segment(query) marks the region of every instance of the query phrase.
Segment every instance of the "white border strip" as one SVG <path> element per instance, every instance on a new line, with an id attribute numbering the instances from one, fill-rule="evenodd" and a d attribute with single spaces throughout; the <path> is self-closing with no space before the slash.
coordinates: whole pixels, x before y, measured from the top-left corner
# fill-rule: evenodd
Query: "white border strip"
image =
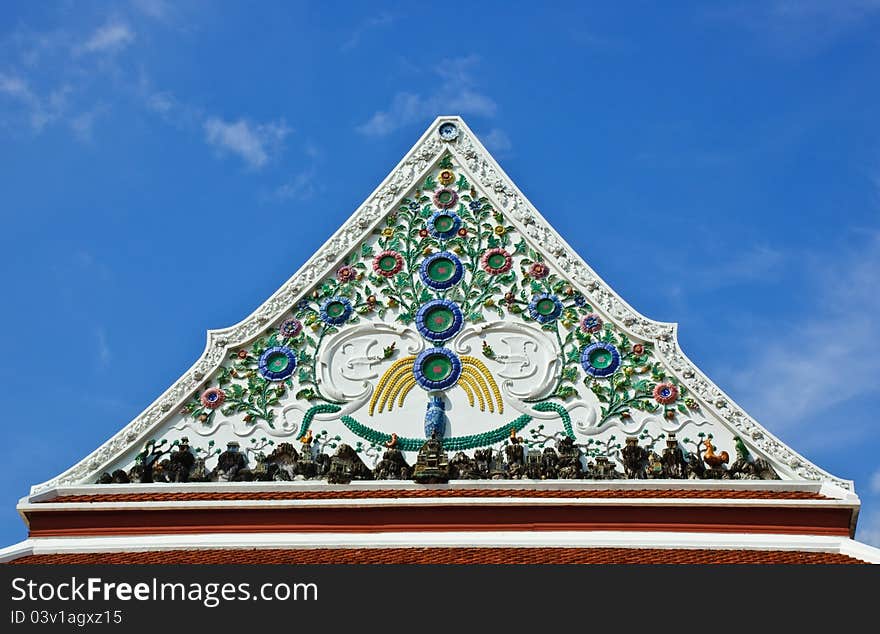
<path id="1" fill-rule="evenodd" d="M 344 508 L 391 507 L 395 508 L 418 507 L 506 507 L 512 505 L 538 507 L 553 506 L 567 506 L 572 507 L 589 506 L 664 507 L 754 507 L 799 508 L 808 507 L 857 509 L 855 504 L 837 500 L 705 498 L 556 498 L 521 497 L 428 497 L 416 498 L 309 499 L 305 500 L 208 500 L 109 502 L 47 503 L 23 503 L 18 505 L 18 512 L 25 514 L 37 514 L 41 512 L 57 512 L 122 510 L 126 511 L 145 510 L 227 509 Z"/>
<path id="2" fill-rule="evenodd" d="M 769 550 L 840 553 L 871 563 L 880 563 L 880 549 L 844 537 L 737 533 L 727 534 L 715 533 L 580 531 L 547 532 L 431 532 L 409 533 L 404 532 L 335 534 L 329 533 L 261 533 L 55 538 L 33 538 L 0 550 L 0 563 L 8 562 L 23 556 L 82 553 L 149 552 L 172 550 L 219 550 L 354 548 L 458 548 L 471 547 L 494 548 L 610 548 L 651 549 L 711 549 L 761 551 Z"/>
<path id="3" fill-rule="evenodd" d="M 693 490 L 771 491 L 778 492 L 792 491 L 817 493 L 833 499 L 845 500 L 858 503 L 859 499 L 856 494 L 832 483 L 809 480 L 700 480 L 680 479 L 632 480 L 522 480 L 458 480 L 443 484 L 426 485 L 407 481 L 354 481 L 349 484 L 332 484 L 314 481 L 270 482 L 245 482 L 171 483 L 86 485 L 54 487 L 22 499 L 22 502 L 47 502 L 60 496 L 89 495 L 190 493 L 251 493 L 379 491 L 470 490 L 512 490 L 523 489 L 547 491 L 577 491 Z"/>

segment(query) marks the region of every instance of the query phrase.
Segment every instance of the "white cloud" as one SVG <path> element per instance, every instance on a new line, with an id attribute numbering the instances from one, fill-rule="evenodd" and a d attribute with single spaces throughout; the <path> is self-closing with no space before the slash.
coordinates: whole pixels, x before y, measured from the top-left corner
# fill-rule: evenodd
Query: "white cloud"
<path id="1" fill-rule="evenodd" d="M 775 278 L 788 263 L 787 255 L 780 250 L 767 245 L 752 245 L 745 249 L 736 251 L 733 256 L 725 259 L 703 261 L 689 279 L 689 283 L 703 289 L 717 289 L 742 283 Z"/>
<path id="2" fill-rule="evenodd" d="M 862 512 L 859 517 L 856 538 L 857 540 L 875 547 L 880 547 L 880 512 L 874 512 L 866 514 Z"/>
<path id="3" fill-rule="evenodd" d="M 426 95 L 407 92 L 398 92 L 393 98 L 388 108 L 377 111 L 363 124 L 356 127 L 357 131 L 366 136 L 379 137 L 385 136 L 404 126 L 432 119 L 443 114 L 475 115 L 490 118 L 496 114 L 497 105 L 490 97 L 473 88 L 472 68 L 480 62 L 475 55 L 459 58 L 442 60 L 436 67 L 435 72 L 441 79 L 435 91 Z"/>
<path id="4" fill-rule="evenodd" d="M 16 76 L 12 76 L 0 73 L 0 93 L 4 94 L 17 100 L 30 103 L 36 100 L 35 96 L 30 89 L 26 81 Z"/>
<path id="5" fill-rule="evenodd" d="M 370 31 L 390 26 L 394 22 L 394 18 L 389 14 L 384 13 L 368 18 L 359 24 L 353 31 L 350 37 L 340 47 L 343 52 L 351 50 L 358 46 L 363 36 Z"/>
<path id="6" fill-rule="evenodd" d="M 159 20 L 163 20 L 167 18 L 171 12 L 171 6 L 164 0 L 133 0 L 132 4 L 138 11 L 151 18 Z"/>
<path id="7" fill-rule="evenodd" d="M 512 143 L 506 132 L 498 128 L 494 128 L 485 135 L 480 137 L 485 146 L 493 153 L 497 155 L 502 155 L 512 149 Z"/>
<path id="8" fill-rule="evenodd" d="M 92 133 L 95 121 L 107 108 L 99 106 L 91 110 L 72 117 L 69 123 L 72 131 L 77 139 L 83 142 L 92 142 Z"/>
<path id="9" fill-rule="evenodd" d="M 123 22 L 109 22 L 95 31 L 79 48 L 80 51 L 94 53 L 115 52 L 123 49 L 132 43 L 135 39 L 135 34 L 127 24 Z"/>
<path id="10" fill-rule="evenodd" d="M 878 469 L 871 477 L 869 484 L 869 488 L 871 492 L 875 494 L 880 495 L 880 469 Z"/>
<path id="11" fill-rule="evenodd" d="M 67 106 L 68 96 L 72 89 L 66 84 L 54 90 L 44 98 L 37 94 L 30 86 L 29 82 L 22 77 L 0 73 L 0 95 L 4 95 L 18 103 L 25 113 L 28 123 L 33 130 L 39 132 L 47 125 L 61 117 Z"/>
<path id="12" fill-rule="evenodd" d="M 254 124 L 244 119 L 233 122 L 227 122 L 215 117 L 210 117 L 204 124 L 207 142 L 223 151 L 228 151 L 238 155 L 251 167 L 255 169 L 262 167 L 270 160 L 270 156 L 280 150 L 284 139 L 291 131 L 282 120 L 265 124 Z"/>
<path id="13" fill-rule="evenodd" d="M 107 339 L 106 333 L 103 327 L 99 327 L 96 332 L 98 348 L 97 346 L 98 361 L 101 367 L 107 367 L 110 363 L 112 355 Z"/>
<path id="14" fill-rule="evenodd" d="M 163 115 L 169 114 L 176 106 L 176 101 L 170 93 L 164 92 L 150 94 L 146 99 L 146 105 L 148 109 Z"/>
<path id="15" fill-rule="evenodd" d="M 275 199 L 284 201 L 299 200 L 306 200 L 311 198 L 317 193 L 316 174 L 316 170 L 312 168 L 297 174 L 289 181 L 276 188 L 274 195 Z"/>
<path id="16" fill-rule="evenodd" d="M 814 54 L 827 48 L 845 36 L 864 27 L 873 14 L 880 11 L 880 0 L 769 0 L 765 2 L 731 4 L 711 8 L 708 13 L 709 19 L 719 19 L 739 24 L 755 34 L 768 47 L 781 56 L 794 58 Z"/>
<path id="17" fill-rule="evenodd" d="M 880 308 L 880 233 L 872 233 L 861 245 L 852 240 L 849 255 L 838 250 L 834 260 L 811 261 L 807 255 L 802 261 L 812 278 L 810 293 L 813 308 L 796 321 L 768 326 L 769 331 L 761 340 L 743 342 L 743 348 L 753 351 L 739 368 L 731 371 L 731 383 L 750 412 L 776 432 L 785 430 L 788 436 L 799 436 L 799 447 L 829 442 L 827 423 L 835 407 L 849 400 L 879 394 L 876 378 L 880 372 L 880 358 L 868 350 L 871 341 L 876 341 L 879 329 L 876 318 Z M 871 424 L 851 420 L 847 426 L 836 426 L 834 435 L 837 441 L 853 440 L 871 432 Z"/>

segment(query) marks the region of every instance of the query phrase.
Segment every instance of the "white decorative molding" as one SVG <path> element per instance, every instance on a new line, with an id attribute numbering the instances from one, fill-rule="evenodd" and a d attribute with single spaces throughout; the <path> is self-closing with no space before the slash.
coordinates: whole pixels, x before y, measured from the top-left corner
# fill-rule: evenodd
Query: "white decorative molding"
<path id="1" fill-rule="evenodd" d="M 370 380 L 378 378 L 379 372 L 374 368 L 383 362 L 382 348 L 399 340 L 410 343 L 404 348 L 407 354 L 419 354 L 426 346 L 425 341 L 413 328 L 381 323 L 366 323 L 349 327 L 332 336 L 321 352 L 318 361 L 319 369 L 319 380 L 323 391 L 330 399 L 344 404 L 344 411 L 354 411 L 368 401 L 373 392 L 373 384 Z M 331 373 L 331 367 L 338 370 Z"/>
<path id="2" fill-rule="evenodd" d="M 498 347 L 499 343 L 505 345 L 501 354 L 497 354 L 488 362 L 492 367 L 503 366 L 494 373 L 502 379 L 501 392 L 512 401 L 515 407 L 525 413 L 533 414 L 533 410 L 521 401 L 538 400 L 551 394 L 559 371 L 561 351 L 556 342 L 544 332 L 517 322 L 499 321 L 465 327 L 453 342 L 453 349 L 460 354 L 476 354 L 476 350 L 468 342 L 479 337 Z"/>
<path id="3" fill-rule="evenodd" d="M 555 548 L 703 549 L 749 551 L 785 551 L 844 554 L 874 564 L 880 563 L 880 549 L 847 538 L 830 536 L 734 533 L 682 532 L 593 531 L 587 532 L 566 531 L 485 532 L 426 532 L 344 533 L 210 533 L 190 535 L 157 535 L 128 537 L 32 538 L 0 550 L 0 564 L 25 556 L 76 553 L 147 552 L 180 550 L 257 549 L 374 548 Z"/>

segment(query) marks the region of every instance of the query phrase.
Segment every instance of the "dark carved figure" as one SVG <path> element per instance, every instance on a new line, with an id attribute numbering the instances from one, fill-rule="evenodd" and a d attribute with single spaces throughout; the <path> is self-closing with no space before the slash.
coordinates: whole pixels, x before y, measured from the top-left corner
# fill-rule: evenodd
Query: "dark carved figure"
<path id="1" fill-rule="evenodd" d="M 609 460 L 606 456 L 597 456 L 594 462 L 590 462 L 588 466 L 592 477 L 599 480 L 620 479 L 622 474 L 617 471 L 614 463 Z"/>
<path id="2" fill-rule="evenodd" d="M 176 449 L 172 451 L 166 465 L 164 465 L 164 470 L 168 481 L 177 483 L 188 482 L 190 478 L 190 472 L 195 462 L 195 457 L 191 451 L 188 439 L 183 437 Z"/>
<path id="3" fill-rule="evenodd" d="M 416 464 L 413 470 L 413 480 L 425 484 L 449 482 L 449 463 L 446 452 L 442 449 L 442 440 L 438 439 L 436 433 L 432 433 L 432 435 L 419 450 Z"/>
<path id="4" fill-rule="evenodd" d="M 510 443 L 505 448 L 508 477 L 515 479 L 522 478 L 525 473 L 525 448 L 522 443 L 523 439 L 515 435 L 515 430 L 511 430 Z"/>
<path id="5" fill-rule="evenodd" d="M 190 473 L 189 478 L 190 482 L 208 482 L 210 479 L 210 474 L 207 470 L 205 464 L 205 458 L 199 456 L 195 461 Z"/>
<path id="6" fill-rule="evenodd" d="M 559 458 L 557 452 L 551 447 L 546 447 L 543 451 L 541 466 L 541 479 L 556 479 L 558 476 L 557 466 L 558 468 Z"/>
<path id="7" fill-rule="evenodd" d="M 127 484 L 131 481 L 127 473 L 120 469 L 116 469 L 112 474 L 112 483 L 121 484 Z"/>
<path id="8" fill-rule="evenodd" d="M 280 443 L 270 455 L 260 460 L 258 466 L 254 469 L 255 475 L 258 471 L 260 474 L 256 479 L 261 479 L 279 481 L 286 481 L 293 480 L 297 474 L 297 470 L 299 459 L 299 454 L 291 443 Z"/>
<path id="9" fill-rule="evenodd" d="M 405 460 L 403 453 L 397 447 L 397 434 L 392 434 L 392 439 L 385 444 L 387 448 L 383 455 L 382 459 L 377 463 L 374 473 L 375 480 L 403 480 L 411 478 L 412 469 Z"/>
<path id="10" fill-rule="evenodd" d="M 139 453 L 135 458 L 135 464 L 130 470 L 128 475 L 130 480 L 142 483 L 150 483 L 156 481 L 165 481 L 161 474 L 161 469 L 157 469 L 161 457 L 167 453 L 162 447 L 166 441 L 159 442 L 152 440 L 145 445 L 144 450 Z M 160 477 L 154 481 L 154 473 Z"/>
<path id="11" fill-rule="evenodd" d="M 526 476 L 531 479 L 540 479 L 542 471 L 542 454 L 540 450 L 536 449 L 530 449 L 526 456 Z"/>
<path id="12" fill-rule="evenodd" d="M 474 451 L 474 460 L 476 465 L 476 469 L 479 474 L 479 478 L 488 478 L 490 470 L 493 451 L 490 447 L 486 449 L 479 449 Z"/>
<path id="13" fill-rule="evenodd" d="M 164 483 L 170 482 L 169 475 L 166 470 L 170 463 L 168 459 L 158 461 L 153 465 L 151 477 L 153 482 Z"/>
<path id="14" fill-rule="evenodd" d="M 482 477 L 478 468 L 475 460 L 462 451 L 458 451 L 449 462 L 449 475 L 450 479 L 479 479 Z"/>
<path id="15" fill-rule="evenodd" d="M 679 479 L 687 477 L 687 463 L 684 457 L 684 453 L 680 446 L 674 434 L 669 434 L 666 440 L 666 445 L 661 459 L 663 467 L 663 477 L 673 479 Z"/>
<path id="16" fill-rule="evenodd" d="M 349 445 L 343 443 L 339 445 L 335 453 L 330 460 L 330 464 L 329 471 L 327 475 L 328 482 L 334 484 L 347 483 L 353 480 L 372 480 L 373 476 L 371 470 L 366 466 L 353 448 Z"/>
<path id="17" fill-rule="evenodd" d="M 625 474 L 627 478 L 634 479 L 644 479 L 646 476 L 646 464 L 648 456 L 648 452 L 645 448 L 638 445 L 638 438 L 633 436 L 626 437 L 625 446 L 621 451 L 621 456 Z"/>
<path id="18" fill-rule="evenodd" d="M 212 473 L 212 480 L 219 481 L 234 481 L 242 479 L 247 479 L 246 468 L 247 460 L 245 455 L 240 452 L 240 446 L 238 442 L 234 441 L 230 441 L 227 445 L 227 449 L 219 455 L 217 465 Z"/>
<path id="19" fill-rule="evenodd" d="M 328 476 L 332 463 L 332 459 L 327 453 L 322 453 L 317 455 L 314 460 L 316 468 L 316 478 L 322 478 Z"/>
<path id="20" fill-rule="evenodd" d="M 758 478 L 764 480 L 779 480 L 780 478 L 778 474 L 769 462 L 761 457 L 752 462 L 754 471 Z"/>
<path id="21" fill-rule="evenodd" d="M 136 462 L 128 472 L 129 482 L 138 482 L 143 483 L 152 481 L 152 471 L 150 468 L 149 473 L 145 474 L 144 464 Z"/>
<path id="22" fill-rule="evenodd" d="M 575 446 L 572 438 L 565 436 L 556 441 L 556 447 L 559 457 L 557 469 L 557 477 L 563 479 L 576 479 L 582 477 L 582 468 L 580 450 Z"/>
<path id="23" fill-rule="evenodd" d="M 554 447 L 528 448 L 514 430 L 501 450 L 488 447 L 474 450 L 473 458 L 459 450 L 450 461 L 436 433 L 420 448 L 416 464 L 409 465 L 394 433 L 385 444 L 386 448 L 373 470 L 367 467 L 351 446 L 342 443 L 332 457 L 322 451 L 326 441 L 315 450 L 311 430 L 300 438 L 302 448 L 299 453 L 291 443 L 281 443 L 267 456 L 259 450 L 272 442 L 252 447 L 247 452 L 257 452 L 250 465 L 248 453 L 241 451 L 237 442 L 231 441 L 218 457 L 214 470 L 208 471 L 205 462 L 218 454 L 211 441 L 207 454 L 203 449 L 192 449 L 186 437 L 172 443 L 148 441 L 128 472 L 119 469 L 101 474 L 95 484 L 128 483 L 277 481 L 324 479 L 331 483 L 345 483 L 355 480 L 413 480 L 424 483 L 446 482 L 450 479 L 597 479 L 714 479 L 779 480 L 779 475 L 768 460 L 753 456 L 741 438 L 734 436 L 736 460 L 727 468 L 730 458 L 726 451 L 718 451 L 711 438 L 701 434 L 693 452 L 685 451 L 672 433 L 668 435 L 662 455 L 639 445 L 637 437 L 629 436 L 619 453 L 610 449 L 617 463 L 602 454 L 584 466 L 584 454 L 572 438 L 558 433 Z"/>
<path id="24" fill-rule="evenodd" d="M 509 476 L 507 466 L 505 462 L 504 453 L 498 451 L 493 454 L 490 465 L 489 475 L 490 479 L 507 479 Z"/>
<path id="25" fill-rule="evenodd" d="M 703 479 L 706 469 L 699 455 L 693 452 L 688 454 L 687 459 L 686 471 L 688 479 Z"/>

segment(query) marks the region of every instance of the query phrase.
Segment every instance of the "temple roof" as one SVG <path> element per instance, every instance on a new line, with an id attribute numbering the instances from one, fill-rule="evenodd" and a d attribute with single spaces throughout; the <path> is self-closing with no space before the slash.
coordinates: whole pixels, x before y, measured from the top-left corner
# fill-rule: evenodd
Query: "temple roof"
<path id="1" fill-rule="evenodd" d="M 438 117 L 396 167 L 329 239 L 279 290 L 237 325 L 209 332 L 203 355 L 148 407 L 87 457 L 55 478 L 34 486 L 17 508 L 30 529 L 27 541 L 0 550 L 0 563 L 239 563 L 244 550 L 252 563 L 827 563 L 880 562 L 880 551 L 852 541 L 860 506 L 851 481 L 833 476 L 792 450 L 752 418 L 691 362 L 678 345 L 677 325 L 644 318 L 614 292 L 562 238 L 512 182 L 460 117 Z M 591 249 L 612 248 L 598 236 Z"/>

